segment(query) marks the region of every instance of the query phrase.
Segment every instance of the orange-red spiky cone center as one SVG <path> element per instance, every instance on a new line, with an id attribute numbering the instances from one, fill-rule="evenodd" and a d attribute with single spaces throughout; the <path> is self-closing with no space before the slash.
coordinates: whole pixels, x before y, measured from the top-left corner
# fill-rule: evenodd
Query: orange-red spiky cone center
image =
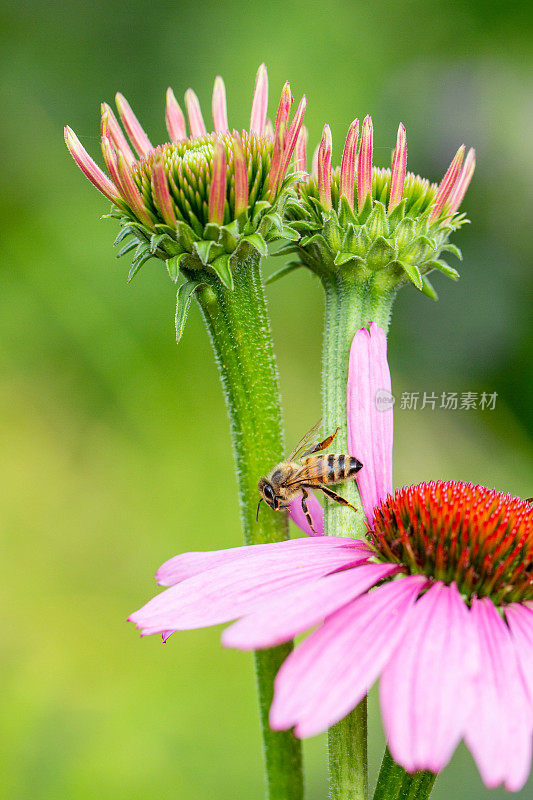
<path id="1" fill-rule="evenodd" d="M 368 536 L 381 559 L 401 564 L 411 573 L 420 573 L 448 583 L 455 582 L 467 600 L 474 596 L 489 596 L 496 604 L 533 599 L 533 508 L 527 501 L 477 485 L 458 481 L 448 482 L 439 481 L 404 487 L 390 496 L 376 508 Z"/>

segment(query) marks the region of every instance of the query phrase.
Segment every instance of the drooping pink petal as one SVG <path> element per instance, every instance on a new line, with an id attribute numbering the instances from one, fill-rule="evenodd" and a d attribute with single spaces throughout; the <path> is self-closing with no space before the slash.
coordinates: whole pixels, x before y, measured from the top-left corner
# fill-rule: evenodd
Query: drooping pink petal
<path id="1" fill-rule="evenodd" d="M 289 82 L 286 82 L 282 90 L 280 101 L 278 107 L 274 131 L 274 144 L 270 169 L 269 180 L 269 195 L 272 200 L 275 197 L 278 185 L 282 158 L 285 146 L 288 119 L 293 100 Z"/>
<path id="2" fill-rule="evenodd" d="M 460 740 L 470 711 L 473 686 L 479 667 L 478 653 L 473 640 L 472 624 L 467 607 L 454 584 L 448 586 L 440 582 L 434 584 L 409 610 L 402 639 L 383 671 L 380 681 L 380 694 L 383 720 L 389 748 L 394 759 L 409 772 L 428 770 L 437 773 L 446 765 Z"/>
<path id="3" fill-rule="evenodd" d="M 346 197 L 352 210 L 354 206 L 355 176 L 357 147 L 359 131 L 359 120 L 355 119 L 351 124 L 348 132 L 342 156 L 340 176 L 340 195 Z"/>
<path id="4" fill-rule="evenodd" d="M 350 351 L 347 399 L 348 451 L 362 462 L 363 466 L 357 476 L 357 482 L 367 520 L 372 521 L 374 507 L 392 491 L 393 406 L 390 373 L 387 361 L 387 342 L 385 332 L 372 321 L 369 331 L 363 328 L 356 333 Z"/>
<path id="5" fill-rule="evenodd" d="M 166 96 L 166 126 L 172 142 L 178 142 L 187 138 L 185 120 L 184 114 L 175 97 L 173 90 L 169 86 Z"/>
<path id="6" fill-rule="evenodd" d="M 527 607 L 526 605 L 518 603 L 512 603 L 505 607 L 505 614 L 511 633 L 514 644 L 517 657 L 523 680 L 528 690 L 531 706 L 533 709 L 533 609 Z"/>
<path id="7" fill-rule="evenodd" d="M 226 196 L 226 158 L 224 145 L 222 141 L 217 140 L 215 144 L 215 151 L 213 161 L 213 174 L 209 197 L 209 221 L 222 226 L 224 219 L 224 208 Z"/>
<path id="8" fill-rule="evenodd" d="M 154 160 L 152 175 L 155 202 L 166 224 L 170 226 L 175 226 L 177 220 L 174 209 L 174 205 L 170 194 L 163 156 L 159 154 Z"/>
<path id="9" fill-rule="evenodd" d="M 324 513 L 323 508 L 314 494 L 310 494 L 306 502 L 313 524 L 314 530 L 311 529 L 303 511 L 302 504 L 302 496 L 298 497 L 291 502 L 288 513 L 291 520 L 308 536 L 324 536 Z"/>
<path id="10" fill-rule="evenodd" d="M 281 185 L 284 179 L 293 153 L 298 139 L 306 107 L 306 97 L 304 94 L 297 108 L 294 116 L 290 124 L 285 138 L 284 147 L 279 170 L 278 185 Z"/>
<path id="11" fill-rule="evenodd" d="M 398 571 L 398 567 L 388 564 L 363 564 L 325 577 L 303 586 L 288 590 L 278 600 L 266 602 L 264 606 L 239 620 L 222 633 L 222 642 L 225 646 L 248 650 L 273 647 L 291 639 L 298 634 L 319 623 L 383 579 Z"/>
<path id="12" fill-rule="evenodd" d="M 314 553 L 318 552 L 317 548 L 321 547 L 323 552 L 335 550 L 343 546 L 350 549 L 350 559 L 354 550 L 356 559 L 360 554 L 367 558 L 372 552 L 368 546 L 359 540 L 342 537 L 318 537 L 314 539 L 306 538 L 294 539 L 276 543 L 251 545 L 221 550 L 211 551 L 186 552 L 173 557 L 166 562 L 158 569 L 155 578 L 160 586 L 172 586 L 193 576 L 222 565 L 242 561 L 247 561 L 248 569 L 253 570 L 255 563 L 260 563 L 265 555 L 277 553 L 281 559 L 292 560 L 297 559 L 303 554 Z"/>
<path id="13" fill-rule="evenodd" d="M 248 177 L 247 166 L 240 138 L 238 134 L 234 134 L 234 173 L 235 195 L 235 217 L 238 217 L 246 208 L 248 204 L 249 194 Z"/>
<path id="14" fill-rule="evenodd" d="M 113 202 L 119 198 L 119 192 L 115 186 L 89 155 L 74 132 L 69 126 L 65 126 L 64 131 L 65 142 L 73 158 L 83 173 L 98 190 L 107 198 Z"/>
<path id="15" fill-rule="evenodd" d="M 367 115 L 363 122 L 361 137 L 361 142 L 359 150 L 358 159 L 357 191 L 358 193 L 358 209 L 361 210 L 366 200 L 372 189 L 372 163 L 373 141 L 373 126 L 371 117 Z"/>
<path id="16" fill-rule="evenodd" d="M 438 188 L 429 220 L 431 223 L 440 216 L 443 210 L 447 200 L 456 182 L 464 158 L 465 146 L 461 145 L 454 157 Z"/>
<path id="17" fill-rule="evenodd" d="M 461 171 L 449 196 L 446 205 L 451 213 L 455 213 L 460 206 L 472 178 L 475 168 L 475 150 L 470 148 Z"/>
<path id="18" fill-rule="evenodd" d="M 262 136 L 265 129 L 265 126 L 268 102 L 268 78 L 266 66 L 263 62 L 257 72 L 251 111 L 250 128 L 250 132 Z"/>
<path id="19" fill-rule="evenodd" d="M 155 597 L 129 618 L 145 635 L 174 630 L 192 629 L 213 625 L 232 620 L 259 607 L 267 598 L 274 599 L 278 593 L 361 561 L 361 551 L 341 544 L 331 549 L 323 548 L 321 540 L 306 539 L 307 544 L 316 543 L 317 547 L 300 549 L 290 557 L 278 548 L 265 549 L 259 558 L 254 559 L 252 568 L 250 559 L 239 559 L 213 568 L 171 587 Z"/>
<path id="20" fill-rule="evenodd" d="M 302 125 L 298 138 L 295 151 L 295 167 L 297 171 L 306 172 L 307 170 L 307 165 L 306 152 L 308 137 L 308 132 L 306 126 Z"/>
<path id="21" fill-rule="evenodd" d="M 318 190 L 320 203 L 325 210 L 329 210 L 332 206 L 331 195 L 331 172 L 332 140 L 330 128 L 328 124 L 324 125 L 323 133 L 318 153 Z"/>
<path id="22" fill-rule="evenodd" d="M 132 173 L 123 155 L 119 152 L 117 155 L 118 167 L 121 183 L 122 193 L 125 200 L 140 220 L 150 228 L 153 228 L 153 221 L 146 210 L 142 197 L 134 181 Z"/>
<path id="23" fill-rule="evenodd" d="M 313 633 L 285 660 L 275 680 L 274 700 L 270 711 L 270 725 L 275 730 L 288 728 L 294 725 L 296 736 L 305 737 L 320 733 L 341 719 L 356 706 L 375 681 L 401 639 L 405 629 L 405 618 L 407 612 L 426 582 L 423 576 L 409 576 L 386 584 L 356 599 L 326 619 L 323 625 Z"/>
<path id="24" fill-rule="evenodd" d="M 212 99 L 212 113 L 215 132 L 224 132 L 228 131 L 228 125 L 226 99 L 226 95 L 224 82 L 221 76 L 217 76 L 215 80 Z"/>
<path id="25" fill-rule="evenodd" d="M 117 93 L 115 98 L 118 111 L 123 124 L 134 147 L 140 157 L 147 155 L 153 148 L 149 139 L 127 101 L 121 93 Z"/>
<path id="26" fill-rule="evenodd" d="M 191 136 L 194 137 L 203 137 L 206 133 L 206 128 L 204 123 L 198 98 L 194 91 L 189 88 L 185 94 L 185 102 Z"/>
<path id="27" fill-rule="evenodd" d="M 407 152 L 406 135 L 405 128 L 401 122 L 398 129 L 396 147 L 393 155 L 391 171 L 391 182 L 388 210 L 389 214 L 402 200 L 405 181 Z"/>
<path id="28" fill-rule="evenodd" d="M 471 614 L 480 653 L 480 671 L 473 690 L 473 705 L 466 724 L 465 741 L 471 751 L 486 786 L 491 789 L 503 783 L 509 791 L 517 791 L 522 788 L 528 776 L 531 758 L 532 713 L 529 698 L 519 668 L 516 653 L 516 647 L 509 630 L 490 599 L 486 598 L 479 600 L 473 597 Z"/>
<path id="29" fill-rule="evenodd" d="M 101 144 L 102 153 L 107 170 L 114 184 L 121 193 L 122 191 L 122 184 L 118 166 L 118 162 L 116 152 L 113 144 L 107 134 L 107 127 L 104 122 L 102 133 Z"/>
<path id="30" fill-rule="evenodd" d="M 106 103 L 101 103 L 101 124 L 102 134 L 104 125 L 107 127 L 107 133 L 116 151 L 122 153 L 127 162 L 130 167 L 136 163 L 136 159 L 116 118 L 110 106 Z"/>

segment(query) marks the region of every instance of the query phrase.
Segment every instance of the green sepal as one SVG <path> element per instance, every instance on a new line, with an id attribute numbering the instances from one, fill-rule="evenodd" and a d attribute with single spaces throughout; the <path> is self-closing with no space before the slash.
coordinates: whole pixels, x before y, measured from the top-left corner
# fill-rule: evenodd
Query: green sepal
<path id="1" fill-rule="evenodd" d="M 416 232 L 416 221 L 409 217 L 404 217 L 397 225 L 394 231 L 394 235 L 396 243 L 400 251 L 412 241 Z"/>
<path id="2" fill-rule="evenodd" d="M 342 245 L 342 229 L 339 224 L 337 216 L 335 212 L 331 210 L 325 220 L 323 228 L 323 235 L 326 241 L 333 251 L 339 251 Z"/>
<path id="3" fill-rule="evenodd" d="M 286 275 L 303 266 L 301 262 L 293 261 L 285 265 L 281 268 L 266 278 L 264 282 L 266 286 L 277 281 Z"/>
<path id="4" fill-rule="evenodd" d="M 264 213 L 271 207 L 271 203 L 265 200 L 261 200 L 256 202 L 253 208 L 252 226 L 253 225 L 255 229 L 259 224 L 259 222 Z"/>
<path id="5" fill-rule="evenodd" d="M 203 239 L 212 241 L 217 242 L 219 239 L 221 229 L 220 226 L 215 223 L 210 222 L 205 225 L 203 233 Z"/>
<path id="6" fill-rule="evenodd" d="M 183 254 L 172 257 L 166 260 L 166 266 L 170 277 L 173 282 L 177 282 L 179 273 L 180 260 Z"/>
<path id="7" fill-rule="evenodd" d="M 441 248 L 442 251 L 448 252 L 455 256 L 459 261 L 463 260 L 462 252 L 457 246 L 451 243 L 445 243 Z"/>
<path id="8" fill-rule="evenodd" d="M 356 222 L 356 218 L 354 213 L 352 209 L 349 204 L 348 200 L 344 194 L 340 198 L 338 209 L 338 217 L 339 223 L 343 229 L 349 224 L 354 225 Z"/>
<path id="9" fill-rule="evenodd" d="M 292 227 L 292 223 L 288 225 L 285 224 L 280 228 L 278 237 L 289 241 L 299 241 L 300 237 L 300 233 Z"/>
<path id="10" fill-rule="evenodd" d="M 293 229 L 301 233 L 310 232 L 314 232 L 322 229 L 322 224 L 320 223 L 299 219 L 301 220 L 291 220 L 290 224 Z"/>
<path id="11" fill-rule="evenodd" d="M 114 241 L 113 246 L 117 246 L 121 242 L 128 236 L 132 235 L 133 231 L 129 226 L 126 226 L 121 228 Z"/>
<path id="12" fill-rule="evenodd" d="M 116 254 L 116 258 L 120 258 L 124 255 L 129 252 L 134 248 L 138 246 L 138 242 L 135 238 L 122 247 L 120 251 Z"/>
<path id="13" fill-rule="evenodd" d="M 444 261 L 435 259 L 424 262 L 423 268 L 428 271 L 434 269 L 438 269 L 450 278 L 454 280 L 459 280 L 460 275 L 455 269 L 450 266 Z"/>
<path id="14" fill-rule="evenodd" d="M 137 273 L 146 261 L 147 261 L 153 257 L 149 251 L 139 256 L 133 261 L 132 265 L 128 274 L 127 281 L 129 283 Z"/>
<path id="15" fill-rule="evenodd" d="M 238 244 L 238 234 L 236 235 L 231 231 L 229 226 L 224 226 L 220 228 L 220 235 L 219 242 L 228 254 L 233 252 L 236 248 Z"/>
<path id="16" fill-rule="evenodd" d="M 389 232 L 389 226 L 384 205 L 380 202 L 375 202 L 374 207 L 364 226 L 373 240 L 379 236 L 386 237 Z"/>
<path id="17" fill-rule="evenodd" d="M 189 281 L 180 285 L 177 291 L 177 295 L 175 319 L 176 341 L 178 344 L 182 336 L 184 327 L 193 295 L 198 289 L 207 285 L 203 282 Z"/>
<path id="18" fill-rule="evenodd" d="M 227 254 L 223 254 L 214 260 L 210 265 L 213 270 L 227 289 L 233 290 L 233 279 L 230 264 L 230 260 L 232 257 Z"/>
<path id="19" fill-rule="evenodd" d="M 398 252 L 397 248 L 393 247 L 383 236 L 376 237 L 369 250 L 367 256 L 367 260 L 369 268 L 375 270 L 380 269 L 396 259 Z"/>
<path id="20" fill-rule="evenodd" d="M 363 260 L 359 257 L 354 255 L 353 253 L 340 251 L 336 255 L 334 259 L 334 263 L 336 266 L 340 266 L 346 263 L 355 259 Z"/>
<path id="21" fill-rule="evenodd" d="M 395 228 L 401 221 L 405 217 L 407 200 L 404 198 L 388 215 L 388 219 L 391 231 L 393 231 Z"/>
<path id="22" fill-rule="evenodd" d="M 400 251 L 400 260 L 410 260 L 419 262 L 423 261 L 429 249 L 434 249 L 432 246 L 432 241 L 425 236 L 418 236 L 402 249 Z"/>
<path id="23" fill-rule="evenodd" d="M 203 265 L 206 266 L 209 262 L 211 250 L 216 246 L 214 240 L 201 240 L 194 243 L 193 250 L 198 256 Z"/>
<path id="24" fill-rule="evenodd" d="M 160 234 L 152 234 L 150 241 L 150 252 L 154 255 L 156 251 L 159 246 L 165 239 L 169 238 L 167 233 Z"/>
<path id="25" fill-rule="evenodd" d="M 312 244 L 318 244 L 322 247 L 326 247 L 328 246 L 324 237 L 321 233 L 317 233 L 301 239 L 300 244 L 301 247 L 306 247 Z"/>
<path id="26" fill-rule="evenodd" d="M 422 277 L 420 272 L 417 266 L 413 264 L 408 263 L 401 261 L 396 261 L 395 264 L 402 268 L 409 277 L 410 279 L 419 290 L 422 290 L 423 286 Z"/>
<path id="27" fill-rule="evenodd" d="M 431 283 L 425 274 L 422 278 L 422 292 L 431 299 L 438 302 L 438 295 L 436 291 Z"/>
<path id="28" fill-rule="evenodd" d="M 193 231 L 191 227 L 182 221 L 178 221 L 176 227 L 176 236 L 177 240 L 184 250 L 191 253 L 193 248 L 194 243 L 200 240 L 200 237 Z"/>
<path id="29" fill-rule="evenodd" d="M 260 233 L 255 233 L 248 236 L 244 237 L 242 241 L 247 243 L 253 247 L 259 252 L 261 256 L 268 256 L 268 247 L 263 237 Z"/>
<path id="30" fill-rule="evenodd" d="M 358 213 L 357 217 L 360 224 L 364 224 L 368 218 L 372 210 L 372 200 L 371 193 L 369 193 L 366 198 L 362 208 Z"/>

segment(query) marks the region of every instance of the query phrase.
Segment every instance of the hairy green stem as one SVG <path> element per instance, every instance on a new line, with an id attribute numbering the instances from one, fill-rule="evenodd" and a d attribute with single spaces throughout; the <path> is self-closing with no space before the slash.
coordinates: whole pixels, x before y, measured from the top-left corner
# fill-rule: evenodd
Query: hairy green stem
<path id="1" fill-rule="evenodd" d="M 259 271 L 259 257 L 249 257 L 233 270 L 234 290 L 227 290 L 215 276 L 196 294 L 210 335 L 221 377 L 229 413 L 237 472 L 241 513 L 245 544 L 251 544 L 281 541 L 288 537 L 288 522 L 285 514 L 276 513 L 263 506 L 257 523 L 255 518 L 259 496 L 257 488 L 258 479 L 283 458 L 283 442 L 278 379 L 264 294 Z M 303 800 L 303 780 L 300 742 L 289 732 L 272 732 L 268 724 L 268 714 L 272 699 L 274 676 L 292 648 L 290 643 L 271 650 L 256 652 L 256 669 L 269 800 Z"/>
<path id="2" fill-rule="evenodd" d="M 387 747 L 383 759 L 373 800 L 427 800 L 433 787 L 436 777 L 434 773 L 427 771 L 417 772 L 413 774 L 408 773 L 394 761 Z"/>
<path id="3" fill-rule="evenodd" d="M 336 272 L 322 276 L 326 297 L 326 304 L 323 361 L 323 416 L 324 432 L 328 434 L 339 428 L 334 447 L 336 452 L 348 452 L 347 431 L 347 384 L 350 347 L 356 330 L 374 321 L 387 332 L 394 293 L 381 287 L 374 277 L 364 283 L 357 283 L 348 273 Z M 328 745 L 329 755 L 330 791 L 332 800 L 365 800 L 368 793 L 367 740 L 367 711 L 365 698 L 350 714 L 330 729 Z M 357 514 L 332 501 L 325 502 L 325 534 L 363 538 L 365 531 L 363 508 L 355 481 L 338 487 L 343 496 L 357 508 Z"/>

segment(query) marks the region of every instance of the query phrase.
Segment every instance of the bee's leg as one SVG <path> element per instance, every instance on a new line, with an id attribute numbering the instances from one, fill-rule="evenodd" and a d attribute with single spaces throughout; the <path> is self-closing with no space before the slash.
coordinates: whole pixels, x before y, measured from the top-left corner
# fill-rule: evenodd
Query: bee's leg
<path id="1" fill-rule="evenodd" d="M 320 442 L 315 445 L 310 449 L 301 454 L 302 459 L 312 454 L 325 450 L 331 444 L 338 432 L 340 428 L 338 426 L 334 433 L 330 435 Z"/>
<path id="2" fill-rule="evenodd" d="M 305 488 L 302 490 L 302 494 L 301 503 L 303 512 L 310 527 L 312 531 L 316 534 L 316 531 L 313 526 L 313 522 L 310 514 L 308 508 L 306 501 L 309 495 Z"/>
<path id="3" fill-rule="evenodd" d="M 351 508 L 355 511 L 358 511 L 355 507 L 344 498 L 340 495 L 322 484 L 317 484 L 315 488 L 321 490 L 327 497 L 336 502 L 342 505 L 347 506 Z"/>

